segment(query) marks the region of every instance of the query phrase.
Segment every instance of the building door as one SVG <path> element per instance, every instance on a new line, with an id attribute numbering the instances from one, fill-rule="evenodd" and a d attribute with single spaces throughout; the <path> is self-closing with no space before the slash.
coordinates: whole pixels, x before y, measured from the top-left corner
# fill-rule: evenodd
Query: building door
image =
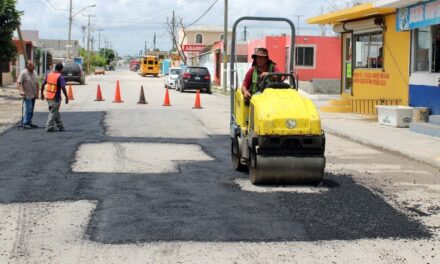
<path id="1" fill-rule="evenodd" d="M 343 73 L 342 79 L 343 87 L 343 92 L 346 93 L 352 94 L 353 76 L 352 54 L 352 35 L 350 34 L 344 34 L 343 37 L 343 69 L 342 73 Z"/>

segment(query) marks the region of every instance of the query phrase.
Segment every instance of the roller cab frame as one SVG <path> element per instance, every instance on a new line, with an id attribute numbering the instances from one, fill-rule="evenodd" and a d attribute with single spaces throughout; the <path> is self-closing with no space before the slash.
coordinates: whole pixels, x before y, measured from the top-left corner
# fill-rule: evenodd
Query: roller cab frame
<path id="1" fill-rule="evenodd" d="M 235 170 L 249 172 L 251 183 L 256 184 L 316 184 L 322 180 L 326 161 L 324 154 L 325 148 L 325 135 L 321 128 L 321 121 L 315 106 L 311 100 L 299 94 L 294 76 L 295 26 L 289 19 L 270 17 L 242 17 L 233 24 L 230 64 L 230 104 L 231 108 L 230 123 L 231 153 L 232 164 Z M 246 101 L 240 87 L 235 82 L 235 56 L 236 32 L 238 24 L 243 21 L 276 21 L 288 23 L 291 29 L 291 39 L 290 58 L 288 67 L 289 73 L 272 73 L 266 77 L 257 93 L 253 94 L 251 101 Z M 267 84 L 266 79 L 273 80 Z M 284 81 L 287 76 L 289 83 Z"/>

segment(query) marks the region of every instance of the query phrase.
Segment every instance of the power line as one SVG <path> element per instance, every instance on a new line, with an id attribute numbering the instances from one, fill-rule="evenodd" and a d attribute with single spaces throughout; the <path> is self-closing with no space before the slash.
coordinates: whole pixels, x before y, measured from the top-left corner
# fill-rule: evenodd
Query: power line
<path id="1" fill-rule="evenodd" d="M 203 18 L 214 6 L 218 1 L 219 0 L 214 0 L 207 10 L 198 18 L 193 22 L 186 27 L 189 27 L 193 25 Z"/>

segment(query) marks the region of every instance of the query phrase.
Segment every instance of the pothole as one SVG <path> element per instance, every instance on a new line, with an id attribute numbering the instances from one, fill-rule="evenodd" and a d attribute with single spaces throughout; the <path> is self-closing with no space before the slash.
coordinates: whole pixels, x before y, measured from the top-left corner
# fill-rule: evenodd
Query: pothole
<path id="1" fill-rule="evenodd" d="M 284 186 L 280 185 L 274 186 L 276 185 L 253 185 L 249 179 L 236 179 L 234 182 L 240 187 L 242 191 L 262 193 L 284 192 L 297 193 L 313 194 L 322 193 L 328 191 L 328 188 L 324 187 L 316 186 L 312 186 L 302 185 L 296 186 L 288 185 Z"/>
<path id="2" fill-rule="evenodd" d="M 72 167 L 73 172 L 91 172 L 114 173 L 173 173 L 178 172 L 178 165 L 186 162 L 209 161 L 214 160 L 202 150 L 200 146 L 191 144 L 130 143 L 99 143 L 97 144 L 84 144 L 80 146 L 76 153 L 76 159 Z"/>

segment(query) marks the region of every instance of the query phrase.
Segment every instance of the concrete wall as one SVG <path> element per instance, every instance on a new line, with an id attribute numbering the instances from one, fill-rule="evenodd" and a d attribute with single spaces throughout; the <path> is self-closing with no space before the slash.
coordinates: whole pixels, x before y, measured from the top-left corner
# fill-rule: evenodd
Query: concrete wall
<path id="1" fill-rule="evenodd" d="M 341 41 L 340 37 L 332 37 L 310 36 L 296 36 L 296 46 L 311 46 L 315 48 L 315 67 L 302 67 L 296 66 L 295 69 L 299 76 L 300 80 L 309 81 L 315 79 L 327 79 L 340 80 L 341 76 Z"/>
<path id="2" fill-rule="evenodd" d="M 3 85 L 7 85 L 12 84 L 12 76 L 11 72 L 7 72 L 9 73 L 2 73 L 2 79 Z"/>
<path id="3" fill-rule="evenodd" d="M 304 91 L 305 91 L 310 94 L 340 94 L 340 80 L 330 79 L 314 79 L 311 81 L 299 81 L 299 88 Z"/>
<path id="4" fill-rule="evenodd" d="M 318 94 L 339 94 L 340 92 L 340 88 L 341 84 L 340 80 L 332 79 L 313 79 L 312 82 L 312 89 L 311 93 Z"/>
<path id="5" fill-rule="evenodd" d="M 69 42 L 66 40 L 43 39 L 38 39 L 38 43 L 41 47 L 48 48 L 52 54 L 54 58 L 67 58 L 67 50 L 66 46 Z M 71 51 L 71 55 L 74 56 L 79 56 L 79 50 L 80 46 L 78 41 L 76 40 L 71 40 L 71 44 L 72 46 Z"/>
<path id="6" fill-rule="evenodd" d="M 245 76 L 251 65 L 250 63 L 236 63 L 234 68 L 236 72 L 235 81 L 236 86 L 241 87 Z M 230 79 L 230 63 L 228 63 L 227 68 L 227 83 L 228 89 L 229 91 Z M 221 67 L 222 71 L 221 78 L 221 86 L 223 86 L 223 64 L 222 62 Z"/>

